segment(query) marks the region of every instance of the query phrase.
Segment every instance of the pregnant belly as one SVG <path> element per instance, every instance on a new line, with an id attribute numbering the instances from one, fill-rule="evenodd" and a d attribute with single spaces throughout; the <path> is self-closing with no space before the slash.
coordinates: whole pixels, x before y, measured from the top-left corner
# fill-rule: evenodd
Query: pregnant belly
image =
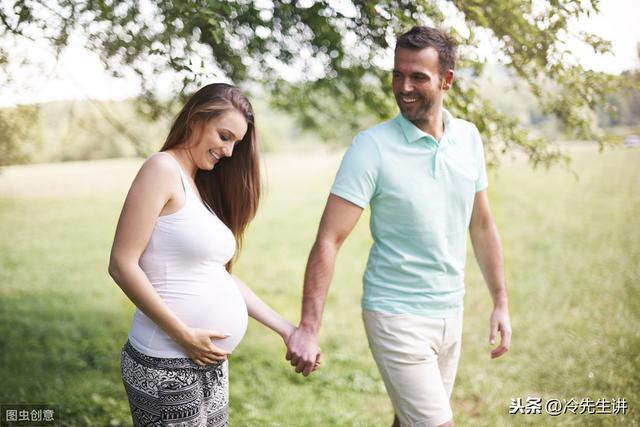
<path id="1" fill-rule="evenodd" d="M 196 278 L 192 276 L 191 280 L 174 280 L 152 283 L 158 294 L 174 314 L 189 327 L 202 329 L 228 336 L 228 338 L 211 340 L 215 345 L 227 351 L 233 351 L 242 339 L 246 331 L 248 320 L 247 308 L 241 293 L 232 277 L 222 267 L 210 270 Z M 128 338 L 138 350 L 151 356 L 160 357 L 187 357 L 184 349 L 138 309 L 135 314 Z"/>
<path id="2" fill-rule="evenodd" d="M 227 351 L 233 351 L 242 339 L 247 329 L 248 319 L 247 309 L 243 298 L 233 279 L 229 275 L 229 280 L 222 283 L 218 281 L 214 284 L 203 285 L 200 291 L 186 297 L 176 298 L 164 297 L 165 300 L 173 312 L 189 327 L 204 329 L 223 335 L 230 335 L 226 339 L 212 339 L 215 345 Z"/>

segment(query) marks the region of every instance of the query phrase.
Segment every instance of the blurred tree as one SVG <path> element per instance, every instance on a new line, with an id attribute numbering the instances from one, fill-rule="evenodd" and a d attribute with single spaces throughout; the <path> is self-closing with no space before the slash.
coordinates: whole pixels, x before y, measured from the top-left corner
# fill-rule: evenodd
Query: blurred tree
<path id="1" fill-rule="evenodd" d="M 0 166 L 26 162 L 29 160 L 29 147 L 34 144 L 35 129 L 34 124 L 37 120 L 39 109 L 37 106 L 21 106 L 14 109 L 0 109 Z"/>
<path id="2" fill-rule="evenodd" d="M 636 69 L 624 71 L 619 80 L 620 84 L 616 91 L 606 96 L 606 108 L 599 108 L 598 113 L 599 123 L 603 126 L 640 126 L 640 41 L 637 45 L 637 64 Z"/>
<path id="3" fill-rule="evenodd" d="M 525 82 L 544 113 L 554 115 L 572 136 L 585 139 L 599 139 L 594 110 L 615 83 L 611 76 L 583 69 L 566 45 L 571 37 L 578 38 L 599 53 L 608 51 L 609 43 L 591 34 L 569 34 L 568 24 L 571 19 L 598 12 L 598 0 L 497 0 L 493 1 L 363 0 L 340 1 L 289 0 L 227 1 L 205 0 L 51 0 L 47 1 L 19 0 L 0 5 L 0 33 L 29 37 L 46 37 L 56 49 L 62 49 L 77 28 L 86 35 L 89 48 L 100 54 L 107 67 L 117 76 L 126 68 L 141 76 L 142 93 L 139 107 L 153 117 L 168 111 L 205 80 L 226 77 L 247 90 L 259 86 L 265 88 L 273 104 L 297 117 L 305 127 L 314 129 L 327 139 L 345 138 L 345 133 L 393 115 L 397 110 L 390 91 L 390 73 L 381 66 L 392 52 L 395 36 L 416 24 L 462 27 L 470 31 L 452 31 L 461 44 L 457 83 L 447 99 L 447 106 L 454 114 L 476 123 L 484 136 L 489 161 L 496 162 L 498 153 L 519 150 L 526 152 L 534 165 L 551 163 L 564 157 L 556 147 L 541 139 L 532 137 L 520 127 L 518 121 L 496 111 L 490 100 L 479 95 L 473 80 L 481 71 L 484 60 L 478 52 L 478 33 L 490 34 L 499 43 L 497 58 Z M 163 101 L 158 97 L 157 79 L 165 70 L 176 70 L 182 80 L 172 101 Z"/>

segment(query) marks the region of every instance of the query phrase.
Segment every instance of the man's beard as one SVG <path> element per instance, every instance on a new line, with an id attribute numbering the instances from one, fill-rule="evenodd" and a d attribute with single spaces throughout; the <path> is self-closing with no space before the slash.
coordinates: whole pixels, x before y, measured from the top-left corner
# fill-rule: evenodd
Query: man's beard
<path id="1" fill-rule="evenodd" d="M 431 98 L 416 94 L 411 97 L 417 98 L 417 101 L 409 106 L 404 105 L 401 100 L 402 95 L 396 95 L 396 102 L 399 108 L 402 115 L 408 120 L 412 121 L 416 121 L 425 119 L 427 114 L 431 109 L 433 105 L 433 101 Z"/>

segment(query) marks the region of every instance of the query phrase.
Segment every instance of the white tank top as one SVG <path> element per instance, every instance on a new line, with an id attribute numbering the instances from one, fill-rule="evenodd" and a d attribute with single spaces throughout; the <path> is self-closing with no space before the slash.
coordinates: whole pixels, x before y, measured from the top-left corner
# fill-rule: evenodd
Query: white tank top
<path id="1" fill-rule="evenodd" d="M 156 291 L 172 312 L 189 327 L 206 329 L 224 334 L 232 334 L 228 338 L 213 341 L 215 345 L 231 352 L 240 342 L 247 328 L 248 318 L 246 305 L 237 285 L 225 268 L 225 264 L 232 258 L 236 247 L 235 239 L 230 229 L 201 202 L 175 158 L 168 153 L 158 153 L 171 157 L 179 170 L 185 194 L 184 206 L 175 213 L 158 217 L 147 246 L 139 261 L 140 266 Z M 170 358 L 187 357 L 185 350 L 142 312 L 137 308 L 128 337 L 131 344 L 142 353 L 155 357 Z"/>

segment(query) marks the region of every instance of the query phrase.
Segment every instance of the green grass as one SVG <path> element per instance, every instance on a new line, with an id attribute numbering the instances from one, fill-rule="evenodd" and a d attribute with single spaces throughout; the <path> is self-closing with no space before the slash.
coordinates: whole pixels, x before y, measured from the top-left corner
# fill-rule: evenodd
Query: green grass
<path id="1" fill-rule="evenodd" d="M 514 333 L 511 352 L 497 361 L 489 359 L 488 330 L 490 299 L 471 254 L 468 261 L 463 353 L 451 402 L 458 426 L 565 425 L 640 425 L 640 283 L 640 150 L 612 150 L 599 154 L 595 149 L 573 148 L 572 153 L 579 180 L 563 169 L 533 171 L 522 162 L 508 163 L 490 177 L 490 197 L 505 249 Z M 134 309 L 106 272 L 109 249 L 126 186 L 96 186 L 94 193 L 72 182 L 56 191 L 34 191 L 47 176 L 38 168 L 38 182 L 28 182 L 30 167 L 7 168 L 0 179 L 0 403 L 47 403 L 59 406 L 63 425 L 130 425 L 128 409 L 119 374 L 119 355 Z M 320 334 L 324 357 L 321 369 L 308 379 L 294 373 L 284 358 L 285 348 L 276 335 L 252 321 L 243 342 L 231 357 L 231 424 L 237 426 L 389 426 L 393 413 L 366 343 L 360 316 L 361 277 L 370 241 L 366 213 L 341 251 Z M 272 154 L 267 160 L 268 179 L 263 204 L 246 237 L 245 246 L 236 271 L 261 296 L 293 322 L 298 320 L 304 266 L 339 157 L 330 153 Z M 630 406 L 627 415 L 508 415 L 510 399 L 533 397 L 568 399 L 626 398 Z M 104 183 L 114 178 L 88 161 L 85 172 L 102 171 L 89 179 Z M 136 172 L 136 164 L 128 163 L 131 176 Z"/>

